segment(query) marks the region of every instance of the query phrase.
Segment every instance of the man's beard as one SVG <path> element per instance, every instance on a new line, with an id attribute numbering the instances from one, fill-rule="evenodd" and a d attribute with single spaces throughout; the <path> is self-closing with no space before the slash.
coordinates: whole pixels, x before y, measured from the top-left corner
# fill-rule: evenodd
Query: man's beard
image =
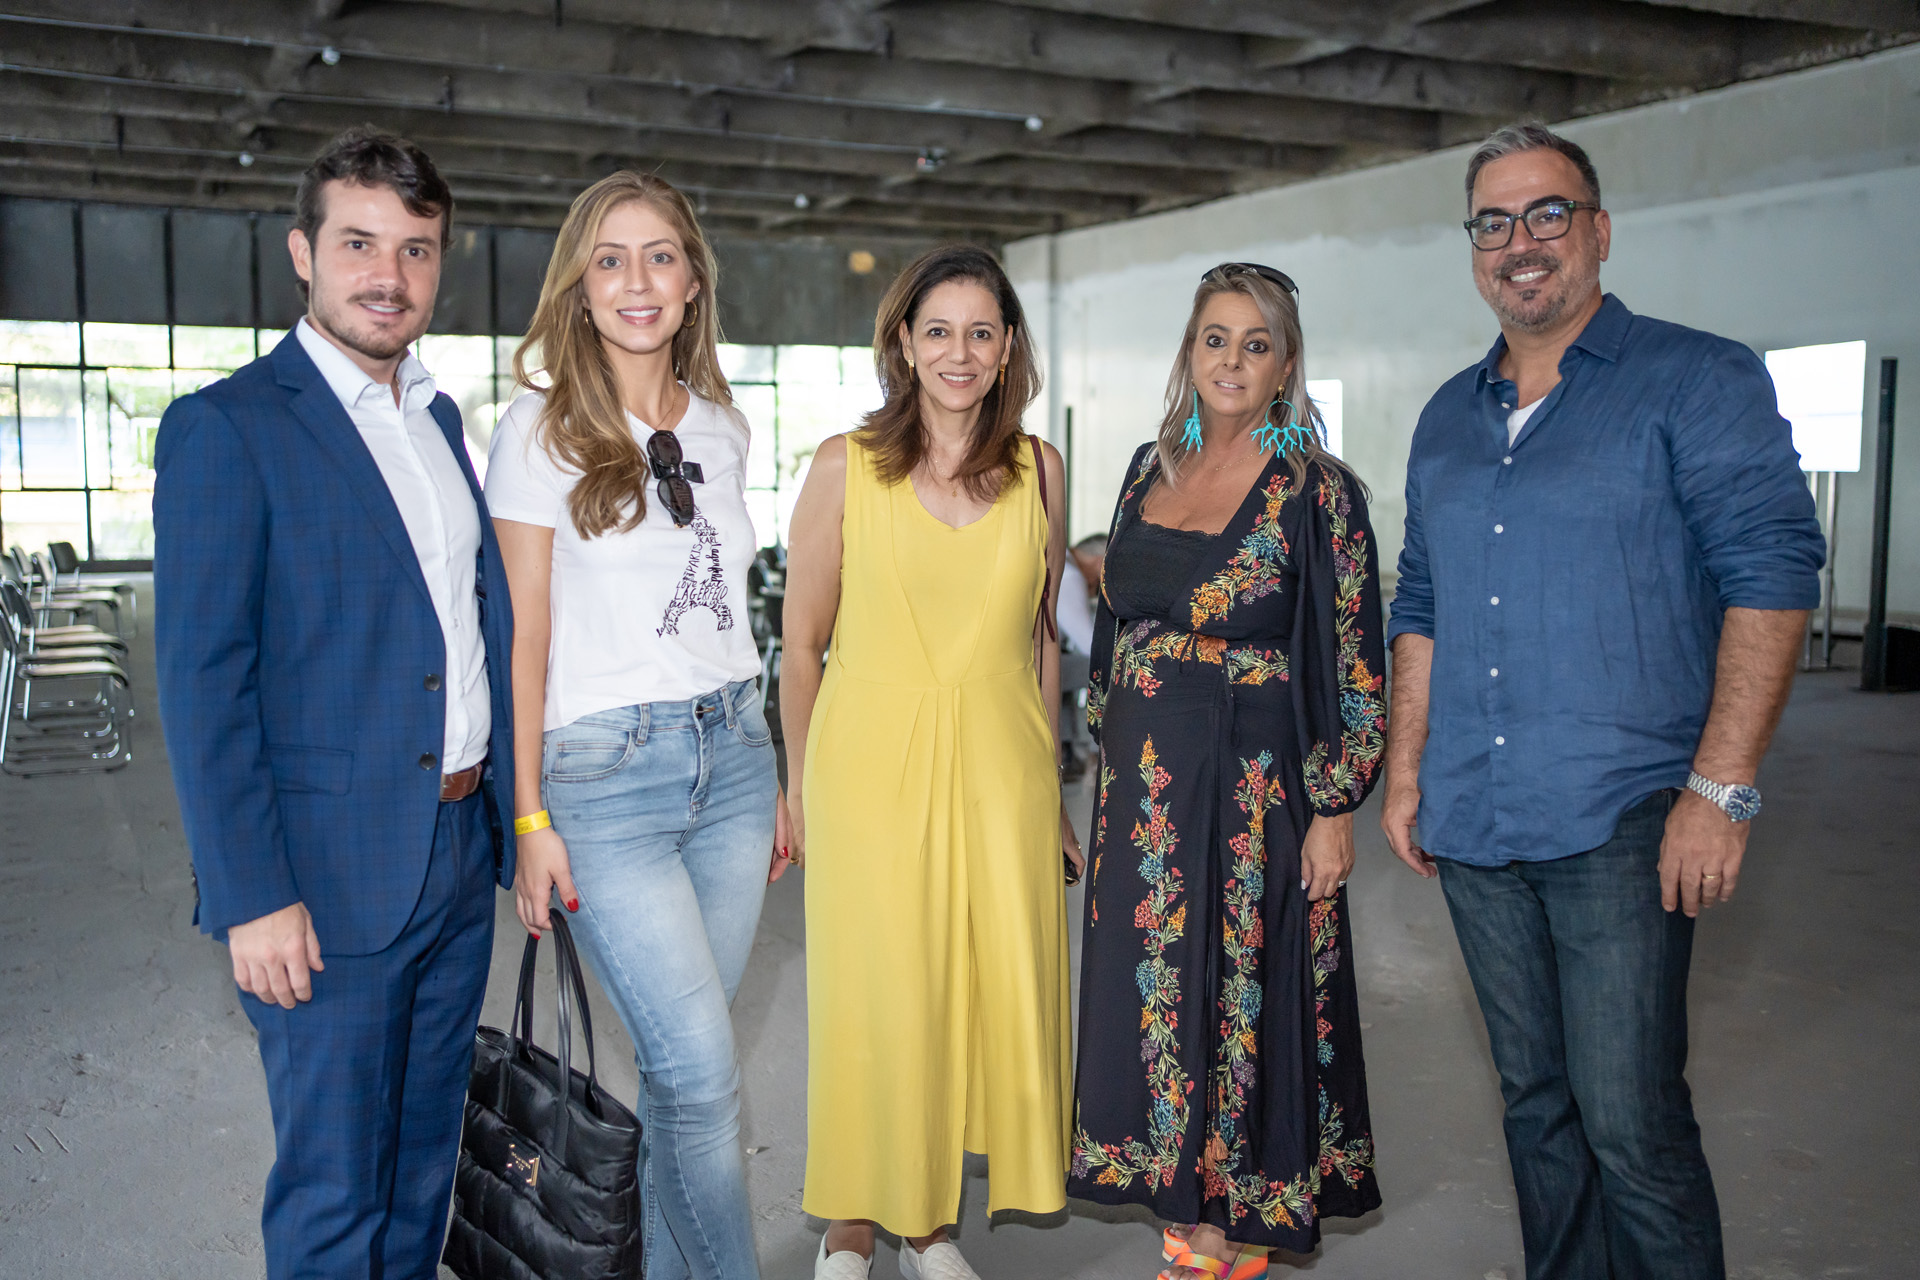
<path id="1" fill-rule="evenodd" d="M 405 352 L 424 331 L 431 314 L 421 318 L 417 330 L 410 325 L 407 332 L 385 332 L 361 328 L 353 322 L 352 309 L 366 303 L 396 306 L 409 313 L 415 309 L 405 290 L 364 292 L 354 295 L 338 307 L 330 305 L 324 293 L 316 295 L 315 317 L 331 336 L 354 351 L 375 360 L 389 360 Z"/>
<path id="2" fill-rule="evenodd" d="M 1564 260 L 1544 249 L 1535 249 L 1504 263 L 1495 270 L 1493 283 L 1481 289 L 1482 296 L 1504 324 L 1524 332 L 1538 332 L 1550 329 L 1558 322 L 1575 299 L 1587 297 L 1598 279 L 1580 279 L 1569 275 Z M 1543 290 L 1530 299 L 1515 302 L 1501 287 L 1512 275 L 1539 266 L 1552 272 Z"/>

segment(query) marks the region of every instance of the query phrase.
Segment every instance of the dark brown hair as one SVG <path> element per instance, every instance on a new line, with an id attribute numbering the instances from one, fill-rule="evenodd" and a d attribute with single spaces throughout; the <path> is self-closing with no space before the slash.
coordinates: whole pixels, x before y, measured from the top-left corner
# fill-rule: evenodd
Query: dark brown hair
<path id="1" fill-rule="evenodd" d="M 324 187 L 328 182 L 343 181 L 370 187 L 384 187 L 398 194 L 409 212 L 419 217 L 440 216 L 442 250 L 451 243 L 452 193 L 427 154 L 411 142 L 368 124 L 351 128 L 332 139 L 302 174 L 296 197 L 295 225 L 312 244 L 325 217 Z"/>
<path id="2" fill-rule="evenodd" d="M 646 453 L 630 427 L 613 369 L 588 312 L 583 280 L 605 217 L 617 207 L 638 202 L 655 210 L 677 234 L 697 291 L 670 345 L 674 375 L 694 393 L 724 409 L 733 405 L 732 394 L 718 360 L 717 263 L 689 199 L 673 185 L 656 175 L 622 170 L 601 179 L 575 199 L 558 234 L 532 322 L 513 359 L 518 384 L 539 391 L 535 372 L 546 374 L 545 402 L 535 437 L 553 460 L 581 473 L 568 498 L 571 521 L 582 539 L 635 529 L 645 517 L 650 469 Z"/>
<path id="3" fill-rule="evenodd" d="M 910 329 L 930 291 L 951 281 L 975 283 L 994 295 L 1010 340 L 1004 372 L 984 397 L 972 444 L 955 477 L 975 500 L 996 501 L 1024 465 L 1020 420 L 1040 391 L 1040 372 L 1017 295 L 995 255 L 983 248 L 955 244 L 932 249 L 907 266 L 889 287 L 876 315 L 874 345 L 876 371 L 886 402 L 864 418 L 859 434 L 864 447 L 874 454 L 877 474 L 884 483 L 895 484 L 908 477 L 926 456 L 928 439 L 920 411 L 920 385 L 898 337 L 903 322 Z"/>

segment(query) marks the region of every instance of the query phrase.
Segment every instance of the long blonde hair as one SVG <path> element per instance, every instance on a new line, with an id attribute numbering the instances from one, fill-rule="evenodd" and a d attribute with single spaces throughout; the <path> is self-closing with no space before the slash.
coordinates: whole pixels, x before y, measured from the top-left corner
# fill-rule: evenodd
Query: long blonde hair
<path id="1" fill-rule="evenodd" d="M 670 183 L 654 175 L 620 170 L 596 182 L 574 201 L 559 232 L 532 322 L 514 357 L 515 380 L 523 387 L 545 391 L 545 405 L 534 437 L 555 461 L 581 475 L 569 495 L 569 517 L 582 539 L 635 529 L 645 517 L 650 469 L 644 448 L 633 436 L 611 363 L 587 309 L 583 279 L 604 219 L 615 207 L 643 201 L 662 216 L 679 236 L 698 291 L 687 307 L 692 319 L 674 334 L 671 350 L 674 376 L 702 397 L 726 409 L 734 402 L 718 360 L 717 263 L 688 198 Z M 549 385 L 543 388 L 532 379 L 543 372 Z"/>
<path id="2" fill-rule="evenodd" d="M 1326 428 L 1321 413 L 1306 392 L 1306 363 L 1297 301 L 1292 293 L 1252 270 L 1208 272 L 1195 292 L 1187 325 L 1168 380 L 1165 412 L 1157 434 L 1156 449 L 1164 477 L 1175 486 L 1195 451 L 1183 444 L 1184 425 L 1193 408 L 1197 392 L 1192 373 L 1192 355 L 1205 305 L 1213 296 L 1236 291 L 1252 300 L 1262 315 L 1281 368 L 1292 364 L 1289 374 L 1268 405 L 1269 420 L 1278 428 L 1287 427 L 1289 410 L 1311 434 L 1310 444 L 1285 454 L 1297 488 L 1304 487 L 1308 463 L 1315 461 L 1351 476 L 1353 471 L 1326 449 Z"/>

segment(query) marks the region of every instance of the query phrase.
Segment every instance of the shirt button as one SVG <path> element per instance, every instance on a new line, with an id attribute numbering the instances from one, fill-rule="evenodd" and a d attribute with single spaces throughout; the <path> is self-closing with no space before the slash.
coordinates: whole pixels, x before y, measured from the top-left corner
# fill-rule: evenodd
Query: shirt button
<path id="1" fill-rule="evenodd" d="M 419 764 L 422 770 L 432 770 L 438 765 L 438 760 L 434 753 L 423 753 L 419 759 Z"/>
<path id="2" fill-rule="evenodd" d="M 1511 410 L 1513 407 L 1511 402 L 1501 402 L 1501 408 Z"/>
<path id="3" fill-rule="evenodd" d="M 1495 667 L 1490 669 L 1490 676 L 1497 678 L 1499 674 L 1499 669 Z"/>
<path id="4" fill-rule="evenodd" d="M 1503 457 L 1503 465 L 1511 465 L 1513 460 L 1510 455 Z"/>
<path id="5" fill-rule="evenodd" d="M 436 673 L 430 673 L 423 679 L 424 688 L 428 691 L 438 691 L 441 687 L 441 677 Z"/>
<path id="6" fill-rule="evenodd" d="M 1490 598 L 1490 603 L 1494 606 L 1498 606 L 1500 602 L 1500 598 L 1497 595 Z"/>
<path id="7" fill-rule="evenodd" d="M 1495 744 L 1499 746 L 1504 746 L 1506 739 L 1502 736 L 1496 736 L 1495 740 Z"/>
<path id="8" fill-rule="evenodd" d="M 1504 525 L 1497 523 L 1494 527 L 1494 531 L 1496 534 L 1500 534 L 1504 532 Z"/>

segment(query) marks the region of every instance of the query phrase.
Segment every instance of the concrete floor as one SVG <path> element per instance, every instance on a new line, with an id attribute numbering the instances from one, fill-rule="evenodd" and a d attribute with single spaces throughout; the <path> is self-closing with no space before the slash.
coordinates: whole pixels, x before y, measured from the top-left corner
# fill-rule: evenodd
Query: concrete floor
<path id="1" fill-rule="evenodd" d="M 263 1274 L 256 1213 L 273 1146 L 261 1070 L 222 950 L 192 928 L 189 871 L 153 703 L 150 640 L 135 655 L 142 706 L 134 765 L 115 776 L 0 782 L 0 1278 L 142 1277 L 222 1280 Z M 1696 945 L 1692 1082 L 1721 1196 L 1732 1275 L 1748 1280 L 1920 1276 L 1920 1070 L 1920 877 L 1914 859 L 1920 802 L 1920 699 L 1858 694 L 1850 672 L 1803 677 L 1762 780 L 1769 806 L 1757 824 L 1738 902 L 1705 918 Z M 1353 910 L 1384 1209 L 1360 1221 L 1331 1223 L 1318 1257 L 1288 1261 L 1318 1277 L 1517 1279 L 1524 1274 L 1494 1080 L 1479 1019 L 1436 885 L 1417 880 L 1392 860 L 1369 815 L 1363 815 Z M 764 1272 L 772 1280 L 808 1277 L 821 1225 L 799 1212 L 804 1153 L 805 1029 L 801 876 L 775 885 L 735 1016 L 745 1065 L 745 1132 Z M 1053 1220 L 987 1219 L 983 1163 L 969 1177 L 958 1239 L 986 1280 L 1152 1276 L 1157 1232 L 1143 1216 L 1077 1203 Z M 521 940 L 504 893 L 487 1021 L 505 1023 Z M 636 1090 L 632 1059 L 615 1017 L 598 1009 L 601 1078 L 629 1100 Z M 890 1243 L 874 1275 L 895 1274 Z"/>

